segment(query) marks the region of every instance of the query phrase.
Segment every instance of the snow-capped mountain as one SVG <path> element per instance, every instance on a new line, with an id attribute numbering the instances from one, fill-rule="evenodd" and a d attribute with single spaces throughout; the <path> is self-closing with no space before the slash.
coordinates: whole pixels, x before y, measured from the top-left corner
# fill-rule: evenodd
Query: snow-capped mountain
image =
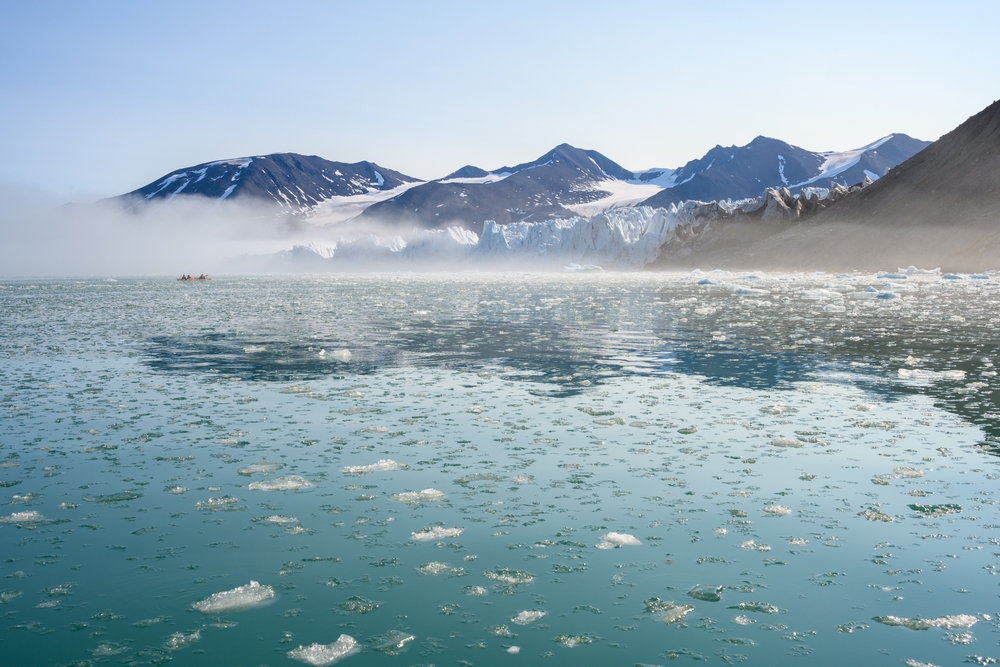
<path id="1" fill-rule="evenodd" d="M 218 201 L 265 202 L 278 212 L 321 225 L 351 220 L 359 224 L 379 223 L 409 228 L 442 229 L 457 225 L 480 234 L 488 220 L 503 225 L 515 222 L 590 217 L 611 209 L 641 205 L 664 207 L 685 201 L 737 201 L 760 196 L 767 188 L 829 188 L 834 182 L 848 187 L 867 178 L 875 180 L 928 144 L 897 133 L 855 150 L 842 152 L 813 152 L 770 138 L 758 137 L 745 146 L 719 147 L 677 169 L 651 169 L 633 173 L 598 152 L 562 144 L 533 161 L 488 171 L 470 164 L 438 180 L 424 182 L 370 162 L 342 163 L 290 152 L 209 162 L 173 172 L 122 197 L 130 206 L 169 202 L 178 197 L 200 197 Z"/>
<path id="2" fill-rule="evenodd" d="M 178 170 L 122 197 L 138 204 L 145 202 L 167 202 L 178 196 L 199 196 L 220 201 L 229 199 L 256 200 L 276 205 L 281 211 L 298 215 L 321 215 L 336 208 L 333 204 L 361 204 L 355 214 L 375 201 L 398 194 L 408 187 L 418 184 L 419 180 L 366 161 L 351 164 L 329 161 L 319 157 L 288 153 L 279 153 L 210 162 Z"/>
<path id="3" fill-rule="evenodd" d="M 372 205 L 358 219 L 429 228 L 444 228 L 458 224 L 479 233 L 488 219 L 503 224 L 520 221 L 570 217 L 574 215 L 596 213 L 616 205 L 634 204 L 659 191 L 659 186 L 634 182 L 634 174 L 598 152 L 561 144 L 534 161 L 489 171 L 468 165 L 441 179 L 416 186 L 399 195 Z"/>
<path id="4" fill-rule="evenodd" d="M 904 134 L 893 134 L 858 149 L 841 152 L 812 152 L 775 139 L 759 136 L 745 146 L 715 147 L 703 157 L 674 170 L 650 170 L 637 175 L 638 181 L 660 184 L 663 190 L 644 201 L 643 205 L 662 206 L 687 200 L 710 201 L 731 199 L 737 200 L 759 196 L 765 189 L 785 187 L 793 191 L 806 187 L 830 188 L 834 182 L 846 187 L 863 181 L 866 176 L 874 182 L 889 170 L 928 146 L 929 142 L 914 139 Z"/>

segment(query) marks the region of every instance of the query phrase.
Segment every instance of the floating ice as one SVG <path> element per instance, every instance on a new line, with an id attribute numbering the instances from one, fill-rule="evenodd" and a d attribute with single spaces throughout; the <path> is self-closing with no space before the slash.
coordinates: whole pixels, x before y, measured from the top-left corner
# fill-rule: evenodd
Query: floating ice
<path id="1" fill-rule="evenodd" d="M 445 528 L 438 526 L 426 527 L 419 531 L 411 532 L 411 539 L 418 541 L 430 541 L 448 538 L 455 538 L 460 536 L 464 529 L 460 528 Z"/>
<path id="2" fill-rule="evenodd" d="M 397 655 L 404 650 L 407 644 L 415 639 L 415 636 L 396 630 L 390 630 L 381 635 L 377 635 L 370 638 L 369 642 L 374 650 L 389 656 L 393 656 Z"/>
<path id="3" fill-rule="evenodd" d="M 519 653 L 521 649 L 517 646 L 513 645 L 506 649 L 506 652 L 509 654 L 515 655 Z"/>
<path id="4" fill-rule="evenodd" d="M 908 659 L 903 663 L 909 667 L 938 667 L 937 665 L 930 663 L 923 662 L 912 659 Z"/>
<path id="5" fill-rule="evenodd" d="M 292 524 L 297 523 L 297 517 L 274 515 L 270 515 L 259 520 L 266 523 L 279 525 Z"/>
<path id="6" fill-rule="evenodd" d="M 775 504 L 763 507 L 763 511 L 769 515 L 774 516 L 784 516 L 790 514 L 792 510 L 786 506 L 780 505 Z"/>
<path id="7" fill-rule="evenodd" d="M 478 586 L 468 586 L 463 589 L 463 591 L 466 595 L 475 596 L 482 596 L 487 595 L 488 591 L 484 587 Z"/>
<path id="8" fill-rule="evenodd" d="M 796 448 L 800 448 L 804 446 L 803 442 L 795 438 L 780 437 L 770 440 L 768 444 L 775 447 Z"/>
<path id="9" fill-rule="evenodd" d="M 521 585 L 529 583 L 534 580 L 534 575 L 526 572 L 509 568 L 494 568 L 496 569 L 484 572 L 484 576 L 488 578 L 505 584 L 514 585 Z"/>
<path id="10" fill-rule="evenodd" d="M 452 567 L 447 563 L 436 561 L 435 561 L 422 564 L 416 568 L 418 573 L 428 575 L 437 575 L 443 573 L 449 573 L 453 572 Z"/>
<path id="11" fill-rule="evenodd" d="M 556 637 L 556 641 L 561 644 L 570 648 L 583 644 L 589 644 L 594 641 L 591 637 L 584 635 L 560 635 Z"/>
<path id="12" fill-rule="evenodd" d="M 16 512 L 6 516 L 0 516 L 0 523 L 12 524 L 17 523 L 26 523 L 43 520 L 42 514 L 38 511 L 30 510 L 32 511 Z"/>
<path id="13" fill-rule="evenodd" d="M 188 634 L 177 632 L 170 635 L 164 644 L 164 648 L 173 651 L 184 648 L 200 640 L 200 629 Z"/>
<path id="14" fill-rule="evenodd" d="M 886 514 L 875 508 L 868 508 L 858 514 L 870 521 L 874 521 L 890 523 L 895 521 L 891 515 Z"/>
<path id="15" fill-rule="evenodd" d="M 265 461 L 262 461 L 240 468 L 237 473 L 242 476 L 250 476 L 256 474 L 267 474 L 283 468 L 285 464 Z"/>
<path id="16" fill-rule="evenodd" d="M 781 610 L 777 607 L 768 603 L 758 602 L 744 602 L 728 608 L 738 610 L 769 614 L 776 614 Z"/>
<path id="17" fill-rule="evenodd" d="M 263 480 L 250 483 L 247 488 L 250 490 L 272 491 L 296 490 L 312 486 L 312 484 L 299 475 L 290 475 L 267 480 Z"/>
<path id="18" fill-rule="evenodd" d="M 610 532 L 602 536 L 601 541 L 595 546 L 600 549 L 610 549 L 628 545 L 641 545 L 641 542 L 633 535 L 625 533 Z"/>
<path id="19" fill-rule="evenodd" d="M 324 667 L 359 652 L 360 648 L 354 638 L 342 633 L 336 642 L 326 645 L 315 643 L 308 646 L 299 646 L 286 654 L 290 658 L 317 667 Z"/>
<path id="20" fill-rule="evenodd" d="M 964 380 L 967 372 L 959 370 L 933 371 L 918 369 L 909 369 L 901 368 L 897 371 L 900 378 L 929 381 L 950 380 Z"/>
<path id="21" fill-rule="evenodd" d="M 937 505 L 915 504 L 909 504 L 908 507 L 925 518 L 934 518 L 948 514 L 959 513 L 963 511 L 961 506 L 957 504 L 941 504 Z"/>
<path id="22" fill-rule="evenodd" d="M 360 596 L 352 596 L 345 601 L 337 605 L 338 610 L 346 614 L 363 615 L 373 612 L 379 607 L 379 603 Z"/>
<path id="23" fill-rule="evenodd" d="M 509 481 L 513 484 L 518 485 L 523 485 L 532 483 L 534 480 L 534 476 L 530 475 L 517 475 L 511 477 Z"/>
<path id="24" fill-rule="evenodd" d="M 689 596 L 697 600 L 705 601 L 716 602 L 721 600 L 721 593 L 725 587 L 720 585 L 713 585 L 699 584 L 692 588 L 688 593 Z"/>
<path id="25" fill-rule="evenodd" d="M 203 511 L 232 511 L 242 509 L 236 505 L 239 499 L 225 495 L 224 497 L 211 497 L 206 500 L 196 502 L 196 509 Z"/>
<path id="26" fill-rule="evenodd" d="M 519 612 L 515 617 L 511 618 L 511 622 L 520 625 L 526 625 L 538 620 L 547 615 L 547 612 L 540 610 L 527 610 Z"/>
<path id="27" fill-rule="evenodd" d="M 767 545 L 763 544 L 758 544 L 754 539 L 742 541 L 739 547 L 749 551 L 761 551 L 763 552 L 770 551 L 771 547 Z"/>
<path id="28" fill-rule="evenodd" d="M 257 346 L 251 345 L 243 348 L 245 354 L 253 354 L 260 353 L 266 351 L 266 346 Z"/>
<path id="29" fill-rule="evenodd" d="M 107 505 L 134 500 L 143 497 L 143 493 L 132 490 L 118 492 L 120 493 L 97 495 L 91 495 L 83 496 L 82 500 L 93 503 Z"/>
<path id="30" fill-rule="evenodd" d="M 361 476 L 371 473 L 376 472 L 405 470 L 409 468 L 407 464 L 402 464 L 390 459 L 381 459 L 375 463 L 367 465 L 345 466 L 342 469 L 343 474 L 347 474 Z"/>
<path id="31" fill-rule="evenodd" d="M 669 607 L 664 610 L 660 620 L 668 625 L 682 621 L 687 614 L 694 610 L 694 605 L 676 605 L 671 602 Z"/>
<path id="32" fill-rule="evenodd" d="M 252 579 L 249 584 L 241 586 L 231 590 L 215 593 L 201 601 L 194 603 L 192 607 L 204 614 L 216 614 L 247 609 L 258 605 L 274 597 L 275 593 L 272 587 L 268 585 L 262 585 Z"/>
<path id="33" fill-rule="evenodd" d="M 924 476 L 923 471 L 912 467 L 894 467 L 894 473 L 900 477 L 905 478 L 920 478 Z"/>
<path id="34" fill-rule="evenodd" d="M 393 494 L 388 497 L 391 499 L 406 504 L 417 504 L 423 502 L 435 502 L 444 498 L 445 494 L 437 489 L 429 488 L 418 492 L 405 492 Z"/>
<path id="35" fill-rule="evenodd" d="M 344 363 L 350 362 L 353 356 L 350 350 L 346 349 L 342 349 L 329 352 L 321 353 L 321 355 Z"/>
<path id="36" fill-rule="evenodd" d="M 913 630 L 926 630 L 933 627 L 948 629 L 961 629 L 968 628 L 975 624 L 979 619 L 975 616 L 964 614 L 945 616 L 929 619 L 897 617 L 893 616 L 877 616 L 872 619 L 884 625 L 906 627 Z"/>

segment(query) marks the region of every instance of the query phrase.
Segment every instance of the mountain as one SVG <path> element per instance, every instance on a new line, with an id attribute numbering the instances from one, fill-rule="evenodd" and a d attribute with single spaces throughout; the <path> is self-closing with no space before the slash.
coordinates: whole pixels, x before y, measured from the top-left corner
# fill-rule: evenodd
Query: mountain
<path id="1" fill-rule="evenodd" d="M 779 268 L 890 269 L 912 265 L 958 272 L 970 272 L 996 267 L 1000 257 L 1000 100 L 981 111 L 865 189 L 841 200 L 808 222 L 796 225 L 744 249 L 740 254 L 717 258 L 720 262 L 761 265 L 765 259 Z"/>
<path id="2" fill-rule="evenodd" d="M 415 186 L 399 195 L 372 205 L 357 219 L 428 228 L 444 228 L 458 224 L 479 233 L 488 219 L 503 224 L 519 221 L 536 221 L 554 218 L 568 218 L 578 214 L 590 215 L 615 205 L 633 204 L 658 191 L 660 186 L 634 183 L 635 174 L 596 151 L 581 149 L 562 143 L 534 161 L 489 171 L 468 165 L 442 179 Z"/>
<path id="3" fill-rule="evenodd" d="M 203 197 L 220 201 L 226 199 L 267 202 L 286 212 L 301 215 L 313 212 L 318 205 L 333 198 L 377 198 L 380 193 L 386 197 L 421 181 L 367 161 L 352 163 L 332 162 L 316 156 L 308 156 L 292 153 L 277 153 L 266 155 L 209 162 L 175 171 L 122 197 L 136 203 L 169 201 L 179 195 Z"/>
<path id="4" fill-rule="evenodd" d="M 830 188 L 834 182 L 847 186 L 861 182 L 867 176 L 874 181 L 930 144 L 902 134 L 893 134 L 856 150 L 841 152 L 812 152 L 775 139 L 759 136 L 745 146 L 714 147 L 704 157 L 689 162 L 677 170 L 651 170 L 637 175 L 641 181 L 660 183 L 665 188 L 642 203 L 649 206 L 662 207 L 688 200 L 707 201 L 736 200 L 757 197 L 767 188 L 785 187 L 793 191 L 803 187 Z"/>
<path id="5" fill-rule="evenodd" d="M 851 152 L 814 153 L 775 139 L 759 137 L 745 146 L 719 147 L 677 169 L 652 169 L 633 173 L 599 152 L 561 144 L 534 160 L 489 171 L 469 164 L 438 180 L 424 182 L 370 162 L 344 163 L 289 152 L 211 162 L 180 169 L 121 197 L 130 207 L 146 203 L 167 203 L 179 196 L 268 204 L 274 211 L 319 225 L 352 220 L 362 225 L 375 223 L 407 228 L 442 229 L 457 225 L 480 234 L 487 220 L 502 224 L 593 216 L 610 209 L 643 205 L 665 208 L 684 201 L 738 201 L 761 196 L 768 188 L 796 190 L 802 188 L 828 189 L 834 183 L 849 186 L 866 178 L 874 180 L 928 144 L 897 133 Z"/>

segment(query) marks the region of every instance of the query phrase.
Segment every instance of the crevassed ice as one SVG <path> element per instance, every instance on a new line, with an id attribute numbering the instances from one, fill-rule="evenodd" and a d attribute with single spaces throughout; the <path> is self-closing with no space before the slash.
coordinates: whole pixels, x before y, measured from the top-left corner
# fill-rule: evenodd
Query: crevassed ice
<path id="1" fill-rule="evenodd" d="M 308 646 L 300 646 L 288 652 L 287 657 L 317 667 L 324 667 L 356 653 L 360 650 L 355 639 L 343 633 L 336 641 L 330 644 L 323 644 L 315 643 Z"/>
<path id="2" fill-rule="evenodd" d="M 251 580 L 249 584 L 237 587 L 231 590 L 215 593 L 201 601 L 194 603 L 192 607 L 204 614 L 212 614 L 247 609 L 260 604 L 274 597 L 275 593 L 272 587 L 268 585 L 263 585 L 255 581 Z"/>
<path id="3" fill-rule="evenodd" d="M 419 541 L 430 541 L 447 538 L 452 538 L 459 537 L 462 533 L 464 529 L 460 528 L 447 528 L 435 526 L 417 531 L 411 533 L 412 539 Z"/>
<path id="4" fill-rule="evenodd" d="M 421 502 L 434 502 L 443 499 L 445 495 L 443 492 L 432 488 L 428 488 L 418 492 L 403 492 L 390 495 L 390 499 L 406 504 L 417 504 Z"/>
<path id="5" fill-rule="evenodd" d="M 628 545 L 641 545 L 641 542 L 633 535 L 625 533 L 610 532 L 602 536 L 601 541 L 595 546 L 600 549 L 610 549 Z"/>
<path id="6" fill-rule="evenodd" d="M 511 618 L 511 622 L 521 625 L 526 625 L 538 620 L 547 615 L 547 612 L 540 610 L 527 610 L 519 612 L 515 617 Z"/>
<path id="7" fill-rule="evenodd" d="M 5 523 L 9 524 L 16 523 L 21 523 L 37 521 L 41 520 L 43 517 L 40 512 L 32 510 L 33 511 L 16 512 L 6 516 L 0 517 L 0 523 Z"/>
<path id="8" fill-rule="evenodd" d="M 289 475 L 268 480 L 264 480 L 253 482 L 248 485 L 248 490 L 274 491 L 285 490 L 296 490 L 312 486 L 309 482 L 299 475 Z"/>
<path id="9" fill-rule="evenodd" d="M 342 470 L 343 474 L 350 474 L 360 476 L 375 472 L 403 470 L 408 469 L 408 465 L 399 463 L 391 459 L 381 459 L 375 463 L 367 465 L 348 466 L 344 466 Z"/>

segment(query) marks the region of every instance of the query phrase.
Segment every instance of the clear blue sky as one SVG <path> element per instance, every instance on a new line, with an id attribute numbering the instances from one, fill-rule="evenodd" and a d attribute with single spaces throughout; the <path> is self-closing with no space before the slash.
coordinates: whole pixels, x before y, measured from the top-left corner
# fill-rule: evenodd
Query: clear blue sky
<path id="1" fill-rule="evenodd" d="M 1000 2 L 545 2 L 342 2 L 326 1 L 18 2 L 10 0 L 0 5 L 0 181 L 38 186 L 66 199 L 85 200 L 132 190 L 173 169 L 215 159 L 280 151 L 300 152 L 343 161 L 370 160 L 421 178 L 435 178 L 470 162 L 488 169 L 535 158 L 561 141 L 598 150 L 630 169 L 679 166 L 715 145 L 743 144 L 762 133 L 817 151 L 855 148 L 893 131 L 933 140 L 1000 96 Z"/>

